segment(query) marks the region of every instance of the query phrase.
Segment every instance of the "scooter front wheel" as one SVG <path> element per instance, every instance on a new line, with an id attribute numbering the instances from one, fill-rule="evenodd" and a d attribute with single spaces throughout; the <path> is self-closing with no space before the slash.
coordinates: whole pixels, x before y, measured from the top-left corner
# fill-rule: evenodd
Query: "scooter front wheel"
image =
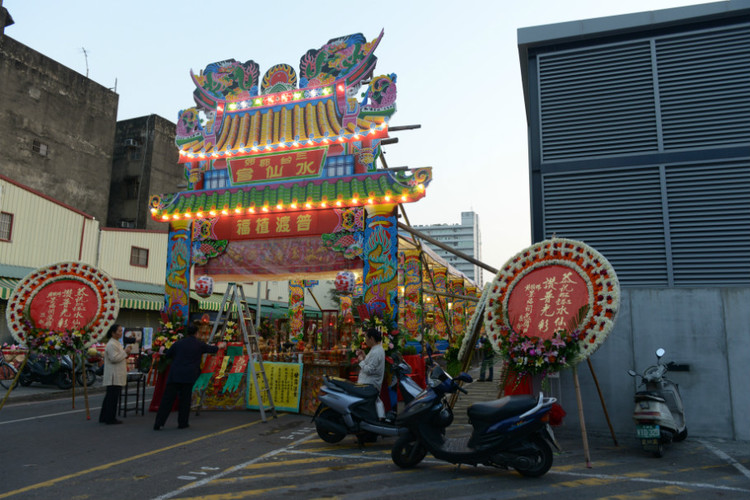
<path id="1" fill-rule="evenodd" d="M 319 420 L 327 420 L 341 426 L 345 425 L 341 415 L 325 405 L 318 413 L 316 417 L 316 431 L 321 439 L 328 443 L 334 444 L 343 440 L 346 434 L 334 431 L 326 428 L 325 424 L 319 422 Z"/>
<path id="2" fill-rule="evenodd" d="M 531 463 L 529 467 L 513 467 L 522 475 L 528 477 L 539 477 L 547 473 L 551 467 L 553 462 L 553 454 L 550 445 L 541 436 L 535 435 L 530 438 L 530 442 L 537 451 L 533 456 L 527 457 L 531 459 Z"/>
<path id="3" fill-rule="evenodd" d="M 427 451 L 423 445 L 411 434 L 407 434 L 398 438 L 391 452 L 392 461 L 398 466 L 402 468 L 412 468 L 422 461 L 426 455 Z"/>

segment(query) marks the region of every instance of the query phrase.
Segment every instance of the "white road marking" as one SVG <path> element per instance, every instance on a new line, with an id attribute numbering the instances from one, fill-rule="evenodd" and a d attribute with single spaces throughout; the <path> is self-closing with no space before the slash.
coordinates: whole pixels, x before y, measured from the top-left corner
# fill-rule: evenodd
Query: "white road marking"
<path id="1" fill-rule="evenodd" d="M 0 425 L 4 425 L 14 423 L 36 420 L 42 418 L 46 418 L 63 415 L 78 413 L 85 412 L 85 409 L 81 409 L 79 410 L 73 410 L 62 412 L 50 414 L 42 415 L 38 415 L 31 417 L 26 418 L 0 422 Z"/>
<path id="2" fill-rule="evenodd" d="M 702 440 L 698 440 L 703 446 L 707 448 L 720 458 L 726 461 L 733 466 L 742 474 L 750 480 L 750 471 L 741 464 L 736 460 L 721 450 L 717 448 L 709 443 Z"/>

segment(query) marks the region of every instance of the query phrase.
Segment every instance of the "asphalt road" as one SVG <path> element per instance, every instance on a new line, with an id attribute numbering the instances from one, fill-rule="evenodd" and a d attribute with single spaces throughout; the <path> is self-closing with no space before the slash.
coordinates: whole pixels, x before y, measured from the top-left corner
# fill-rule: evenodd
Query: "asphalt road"
<path id="1" fill-rule="evenodd" d="M 71 399 L 13 398 L 0 412 L 2 463 L 0 470 L 0 498 L 46 499 L 53 498 L 87 499 L 92 498 L 199 498 L 218 499 L 241 498 L 405 498 L 409 500 L 443 498 L 591 498 L 634 499 L 657 498 L 750 498 L 750 446 L 746 443 L 689 438 L 684 442 L 671 445 L 663 458 L 653 458 L 642 452 L 634 438 L 620 437 L 620 445 L 615 447 L 609 436 L 589 436 L 591 467 L 587 467 L 578 429 L 560 429 L 557 433 L 564 451 L 556 454 L 552 470 L 540 479 L 523 478 L 515 472 L 485 467 L 456 467 L 428 456 L 416 469 L 400 470 L 389 458 L 393 439 L 381 440 L 361 450 L 352 436 L 333 446 L 318 439 L 309 417 L 286 413 L 263 424 L 257 411 L 213 411 L 191 416 L 190 429 L 178 430 L 174 413 L 161 431 L 152 430 L 154 414 L 128 415 L 123 425 L 104 426 L 97 421 L 102 395 L 95 388 L 89 398 L 90 421 L 80 393 L 73 408 Z M 466 432 L 459 422 L 453 432 Z"/>

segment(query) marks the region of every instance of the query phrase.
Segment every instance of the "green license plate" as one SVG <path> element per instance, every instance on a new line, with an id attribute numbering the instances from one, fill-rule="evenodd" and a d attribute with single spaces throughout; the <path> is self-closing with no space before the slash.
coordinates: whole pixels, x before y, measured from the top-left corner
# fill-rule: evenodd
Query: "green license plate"
<path id="1" fill-rule="evenodd" d="M 636 434 L 637 438 L 642 439 L 660 438 L 660 432 L 659 425 L 636 425 Z"/>

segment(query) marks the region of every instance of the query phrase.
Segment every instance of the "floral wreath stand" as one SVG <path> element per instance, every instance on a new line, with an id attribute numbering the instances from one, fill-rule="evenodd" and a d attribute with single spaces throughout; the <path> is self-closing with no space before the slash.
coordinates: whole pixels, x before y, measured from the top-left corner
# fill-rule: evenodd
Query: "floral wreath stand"
<path id="1" fill-rule="evenodd" d="M 595 372 L 589 358 L 612 330 L 620 299 L 620 288 L 616 273 L 606 258 L 593 248 L 580 241 L 554 238 L 537 243 L 508 260 L 492 282 L 484 319 L 486 332 L 496 350 L 506 357 L 505 390 L 514 393 L 531 393 L 531 375 L 546 375 L 567 368 L 572 368 L 580 424 L 587 467 L 591 467 L 577 366 L 581 361 L 586 360 L 590 368 L 615 445 L 617 443 Z"/>
<path id="2" fill-rule="evenodd" d="M 72 382 L 72 407 L 75 408 L 76 357 L 100 340 L 115 321 L 119 312 L 119 294 L 113 279 L 107 274 L 88 264 L 72 261 L 53 264 L 34 270 L 18 283 L 10 297 L 6 311 L 6 322 L 15 341 L 27 348 L 26 356 L 0 405 L 1 410 L 33 353 L 54 356 L 70 355 L 73 361 Z M 84 367 L 82 371 L 86 418 L 91 420 L 85 364 L 85 359 L 81 357 Z"/>

